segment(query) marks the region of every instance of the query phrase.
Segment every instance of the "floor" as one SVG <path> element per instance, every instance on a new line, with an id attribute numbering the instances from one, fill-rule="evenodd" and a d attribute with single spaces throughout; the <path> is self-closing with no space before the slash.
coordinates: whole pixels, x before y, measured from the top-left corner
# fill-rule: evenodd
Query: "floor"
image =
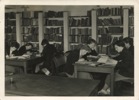
<path id="1" fill-rule="evenodd" d="M 117 96 L 134 96 L 134 84 L 132 84 L 124 82 L 121 82 L 117 84 L 116 82 L 115 92 L 114 95 Z"/>

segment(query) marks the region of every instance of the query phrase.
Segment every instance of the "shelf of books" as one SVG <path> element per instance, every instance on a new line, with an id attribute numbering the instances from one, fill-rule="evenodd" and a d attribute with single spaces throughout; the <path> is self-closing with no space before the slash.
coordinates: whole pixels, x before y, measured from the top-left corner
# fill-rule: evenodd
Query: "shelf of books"
<path id="1" fill-rule="evenodd" d="M 89 37 L 91 37 L 92 31 L 91 22 L 91 18 L 88 16 L 70 16 L 69 19 L 69 40 L 70 50 L 76 49 L 80 48 L 81 44 L 82 44 L 86 43 Z"/>
<path id="2" fill-rule="evenodd" d="M 16 13 L 14 12 L 6 12 L 5 15 L 5 39 L 9 41 L 10 39 L 10 41 L 15 40 L 16 40 Z"/>
<path id="3" fill-rule="evenodd" d="M 22 41 L 22 45 L 29 42 L 33 44 L 34 46 L 34 48 L 38 49 L 39 47 L 39 43 L 38 36 L 39 32 L 38 29 L 39 31 L 38 20 L 38 13 L 40 12 L 36 11 L 28 11 L 26 12 L 22 12 L 21 23 L 21 27 Z"/>
<path id="4" fill-rule="evenodd" d="M 98 52 L 104 54 L 108 53 L 108 49 L 107 51 L 108 47 L 112 44 L 111 43 L 117 40 L 122 36 L 123 36 L 123 9 L 120 5 L 119 7 L 106 7 L 98 8 L 96 11 L 97 17 L 96 15 L 97 25 L 97 39 L 96 39 L 98 43 Z"/>
<path id="5" fill-rule="evenodd" d="M 64 48 L 64 35 L 68 34 L 67 33 L 67 26 L 65 22 L 66 21 L 68 17 L 68 13 L 66 12 L 58 11 L 60 12 L 51 11 L 47 11 L 49 12 L 44 12 L 44 38 L 46 38 L 49 42 L 49 43 L 54 45 L 57 49 L 57 50 L 61 52 L 61 51 L 65 51 Z"/>
<path id="6" fill-rule="evenodd" d="M 130 7 L 129 12 L 129 21 L 128 19 L 129 23 L 129 35 L 130 37 L 134 37 L 134 11 L 133 7 Z"/>

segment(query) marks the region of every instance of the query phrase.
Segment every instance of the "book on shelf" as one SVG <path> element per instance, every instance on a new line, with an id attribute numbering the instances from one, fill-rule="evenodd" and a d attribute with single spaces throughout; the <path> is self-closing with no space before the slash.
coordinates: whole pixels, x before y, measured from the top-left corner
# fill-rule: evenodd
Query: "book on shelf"
<path id="1" fill-rule="evenodd" d="M 129 24 L 130 26 L 134 26 L 134 17 L 129 17 Z"/>
<path id="2" fill-rule="evenodd" d="M 114 19 L 112 18 L 106 18 L 102 19 L 98 19 L 97 21 L 97 23 L 99 26 L 106 25 L 108 26 L 113 25 L 122 25 L 123 23 L 123 19 L 121 18 Z"/>
<path id="3" fill-rule="evenodd" d="M 53 20 L 45 19 L 44 23 L 45 21 L 44 25 L 47 26 L 63 26 L 63 20 Z"/>
<path id="4" fill-rule="evenodd" d="M 23 37 L 23 42 L 38 42 L 38 35 L 29 35 L 31 34 L 28 35 L 24 34 Z"/>
<path id="5" fill-rule="evenodd" d="M 22 27 L 21 29 L 21 33 L 26 34 L 32 34 L 33 35 L 38 34 L 38 27 Z"/>
<path id="6" fill-rule="evenodd" d="M 9 12 L 5 13 L 5 19 L 16 19 L 16 13 L 14 12 Z"/>
<path id="7" fill-rule="evenodd" d="M 37 26 L 38 24 L 38 19 L 32 19 L 28 18 L 26 19 L 22 19 L 21 24 L 23 26 L 29 26 L 31 25 L 34 26 L 32 25 Z"/>
<path id="8" fill-rule="evenodd" d="M 44 38 L 48 40 L 49 41 L 62 42 L 63 38 L 63 35 L 61 34 L 44 34 Z"/>
<path id="9" fill-rule="evenodd" d="M 91 29 L 89 28 L 70 28 L 70 35 L 90 35 L 91 37 Z"/>
<path id="10" fill-rule="evenodd" d="M 72 43 L 79 43 L 80 41 L 79 39 L 79 35 L 70 35 L 69 37 L 69 41 Z"/>
<path id="11" fill-rule="evenodd" d="M 134 8 L 132 6 L 129 10 L 129 16 L 133 16 L 134 14 Z"/>
<path id="12" fill-rule="evenodd" d="M 134 27 L 129 27 L 129 35 L 130 37 L 134 37 Z"/>
<path id="13" fill-rule="evenodd" d="M 60 18 L 58 17 L 63 17 L 63 12 L 61 11 L 55 12 L 57 11 L 47 11 L 49 12 L 45 12 L 44 15 L 45 18 L 51 18 L 55 17 Z"/>
<path id="14" fill-rule="evenodd" d="M 123 27 L 109 27 L 109 33 L 114 33 L 112 34 L 117 33 L 123 33 Z"/>
<path id="15" fill-rule="evenodd" d="M 16 34 L 14 33 L 10 34 L 6 34 L 5 37 L 6 35 L 6 40 L 16 40 Z"/>
<path id="16" fill-rule="evenodd" d="M 97 11 L 97 15 L 100 16 L 110 16 L 108 15 L 115 16 L 122 15 L 123 13 L 123 9 L 121 5 L 120 7 L 110 8 L 109 7 L 105 8 L 98 8 Z"/>
<path id="17" fill-rule="evenodd" d="M 98 44 L 103 45 L 109 45 L 111 43 L 112 39 L 111 35 L 107 34 L 101 34 L 101 37 L 98 37 Z"/>
<path id="18" fill-rule="evenodd" d="M 5 25 L 8 26 L 16 26 L 16 20 L 5 20 Z"/>
<path id="19" fill-rule="evenodd" d="M 5 33 L 16 33 L 16 27 L 14 26 L 7 26 L 9 27 L 5 27 Z"/>
<path id="20" fill-rule="evenodd" d="M 69 20 L 69 25 L 70 27 L 79 26 L 83 26 L 81 27 L 87 26 L 91 26 L 91 22 L 89 17 L 87 18 L 79 18 L 81 19 L 71 18 Z"/>
<path id="21" fill-rule="evenodd" d="M 45 30 L 44 30 L 46 34 L 63 34 L 63 27 L 51 28 L 53 27 L 49 28 L 45 28 Z"/>
<path id="22" fill-rule="evenodd" d="M 38 18 L 38 13 L 41 11 L 24 11 L 26 12 L 22 12 L 22 18 Z"/>
<path id="23" fill-rule="evenodd" d="M 107 45 L 98 45 L 97 51 L 101 54 L 107 54 Z"/>
<path id="24" fill-rule="evenodd" d="M 73 50 L 78 49 L 79 50 L 82 46 L 82 44 L 71 44 L 70 46 L 70 50 Z"/>

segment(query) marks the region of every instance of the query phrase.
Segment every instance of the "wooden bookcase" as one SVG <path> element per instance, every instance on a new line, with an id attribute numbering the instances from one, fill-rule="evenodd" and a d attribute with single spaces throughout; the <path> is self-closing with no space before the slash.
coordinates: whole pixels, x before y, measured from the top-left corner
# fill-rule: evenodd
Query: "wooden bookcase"
<path id="1" fill-rule="evenodd" d="M 5 15 L 5 39 L 9 41 L 16 40 L 16 12 L 6 12 Z"/>
<path id="2" fill-rule="evenodd" d="M 69 16 L 70 12 L 58 11 L 50 11 L 46 12 L 42 11 L 17 12 L 11 12 L 5 13 L 5 38 L 8 39 L 10 35 L 11 40 L 12 39 L 16 39 L 20 44 L 25 44 L 23 43 L 29 42 L 33 43 L 39 50 L 40 53 L 42 50 L 41 41 L 45 38 L 49 40 L 50 44 L 54 44 L 59 51 L 63 51 L 65 52 L 79 47 L 80 44 L 82 44 L 86 43 L 87 39 L 90 37 L 94 39 L 98 42 L 98 49 L 97 47 L 98 52 L 103 54 L 108 52 L 107 51 L 107 47 L 113 42 L 117 40 L 121 37 L 134 37 L 134 9 L 132 6 L 128 7 L 124 6 L 99 6 L 101 7 L 96 7 L 91 9 L 85 16 Z"/>
<path id="3" fill-rule="evenodd" d="M 91 16 L 87 15 L 85 16 L 70 16 L 69 19 L 69 44 L 70 50 L 77 49 L 81 47 L 79 46 L 87 42 L 88 38 L 91 37 L 92 30 L 91 23 Z"/>
<path id="4" fill-rule="evenodd" d="M 132 27 L 134 26 L 130 24 L 128 23 L 131 23 L 131 22 L 128 21 L 132 20 L 132 23 L 133 25 L 133 13 L 132 16 L 129 16 L 129 7 L 115 6 L 116 7 L 112 6 L 108 7 L 102 6 L 104 7 L 99 7 L 92 10 L 93 13 L 95 14 L 97 14 L 92 17 L 93 19 L 91 20 L 98 21 L 95 23 L 97 24 L 92 27 L 92 30 L 97 30 L 92 33 L 96 35 L 94 36 L 98 44 L 98 48 L 97 48 L 99 53 L 102 54 L 106 54 L 108 53 L 108 49 L 111 44 L 116 41 L 123 37 L 123 38 L 125 37 L 132 36 L 128 34 L 132 33 L 130 32 Z M 134 30 L 133 28 L 132 31 Z"/>
<path id="5" fill-rule="evenodd" d="M 69 37 L 67 37 L 68 31 L 68 12 L 63 12 L 47 11 L 49 12 L 44 12 L 44 22 L 43 20 L 44 30 L 43 28 L 44 32 L 44 38 L 46 38 L 49 42 L 49 43 L 54 45 L 56 47 L 58 51 L 64 51 L 68 50 L 68 45 L 67 47 L 65 46 L 69 44 L 67 44 L 67 40 L 65 40 Z M 64 39 L 65 37 L 66 39 Z"/>

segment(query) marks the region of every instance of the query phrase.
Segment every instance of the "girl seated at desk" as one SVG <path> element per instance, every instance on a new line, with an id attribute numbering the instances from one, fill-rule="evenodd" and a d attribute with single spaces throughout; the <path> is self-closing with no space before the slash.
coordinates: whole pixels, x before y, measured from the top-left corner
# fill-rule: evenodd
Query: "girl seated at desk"
<path id="1" fill-rule="evenodd" d="M 33 44 L 32 43 L 28 43 L 24 45 L 19 48 L 17 56 L 21 56 L 25 54 L 32 55 L 30 53 L 32 52 Z"/>
<path id="2" fill-rule="evenodd" d="M 74 73 L 73 75 L 74 70 L 74 66 L 73 64 L 82 58 L 83 59 L 88 60 L 86 61 L 90 60 L 86 57 L 90 55 L 95 56 L 99 58 L 98 55 L 98 54 L 95 49 L 96 48 L 96 44 L 97 44 L 95 40 L 93 39 L 89 39 L 87 42 L 87 44 L 82 46 L 79 50 L 75 50 L 71 51 L 67 57 L 67 60 L 65 65 L 64 68 L 63 68 L 66 75 L 66 76 L 70 77 L 74 77 Z M 95 73 L 91 72 L 93 73 L 89 73 L 87 74 L 91 74 L 92 77 L 90 77 L 96 80 L 101 80 L 101 81 L 100 85 L 101 89 L 104 84 L 104 81 L 106 77 L 107 74 L 97 73 Z"/>
<path id="3" fill-rule="evenodd" d="M 125 48 L 125 44 L 124 44 L 123 40 L 120 40 L 114 43 L 115 50 L 119 53 L 119 56 L 114 58 L 114 59 L 118 60 L 118 62 L 115 67 L 115 81 L 117 81 L 129 79 L 134 78 L 134 58 L 131 52 Z M 108 75 L 105 81 L 105 85 L 104 86 L 98 93 L 99 94 L 109 95 L 110 93 L 110 75 Z"/>
<path id="4" fill-rule="evenodd" d="M 10 46 L 10 48 L 11 49 L 7 50 L 7 52 L 6 56 L 12 57 L 13 56 L 17 56 L 18 54 L 18 50 L 20 46 L 18 42 L 14 41 L 13 41 Z"/>

